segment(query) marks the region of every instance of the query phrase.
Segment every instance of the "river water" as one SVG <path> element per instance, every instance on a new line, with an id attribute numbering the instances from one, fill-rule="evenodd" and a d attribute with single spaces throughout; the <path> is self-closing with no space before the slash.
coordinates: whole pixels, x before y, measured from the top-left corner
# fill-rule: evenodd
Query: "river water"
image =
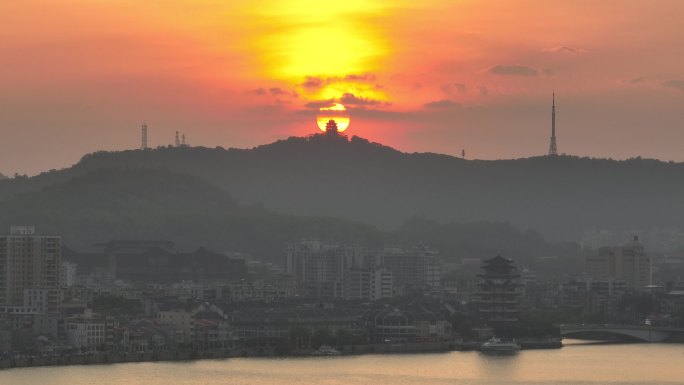
<path id="1" fill-rule="evenodd" d="M 684 344 L 633 344 L 615 345 L 587 344 L 565 340 L 566 345 L 563 349 L 545 350 L 525 350 L 514 356 L 488 356 L 478 352 L 457 352 L 426 354 L 369 355 L 334 357 L 288 358 L 239 358 L 188 362 L 134 363 L 103 365 L 11 369 L 0 371 L 0 385 L 111 385 L 115 384 L 174 385 L 212 385 L 216 384 L 247 385 L 295 385 L 306 384 L 337 385 L 350 384 L 415 385 L 460 384 L 477 385 L 524 384 L 684 384 Z"/>

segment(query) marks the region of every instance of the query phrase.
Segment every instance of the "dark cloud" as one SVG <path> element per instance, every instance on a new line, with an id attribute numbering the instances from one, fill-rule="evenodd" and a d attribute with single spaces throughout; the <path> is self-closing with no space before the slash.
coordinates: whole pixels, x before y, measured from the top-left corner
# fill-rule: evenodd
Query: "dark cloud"
<path id="1" fill-rule="evenodd" d="M 684 91 L 684 80 L 671 80 L 663 82 L 663 86 L 667 87 L 674 88 L 680 91 Z"/>
<path id="2" fill-rule="evenodd" d="M 322 100 L 312 101 L 305 104 L 304 106 L 309 109 L 319 109 L 322 107 L 327 107 L 335 103 L 341 103 L 349 108 L 360 109 L 365 109 L 368 107 L 379 107 L 392 105 L 390 103 L 379 100 L 357 96 L 352 93 L 344 93 L 341 98 Z"/>
<path id="3" fill-rule="evenodd" d="M 376 77 L 375 75 L 370 73 L 369 73 L 364 74 L 356 75 L 358 74 L 352 74 L 346 75 L 343 79 L 347 81 L 362 82 L 371 82 L 375 81 Z M 332 78 L 330 79 L 334 79 L 336 78 Z"/>
<path id="4" fill-rule="evenodd" d="M 308 89 L 318 89 L 322 87 L 326 82 L 322 78 L 313 76 L 307 76 L 304 81 L 304 82 L 299 85 L 301 86 Z"/>
<path id="5" fill-rule="evenodd" d="M 461 83 L 450 83 L 443 85 L 441 88 L 442 91 L 448 94 L 457 93 L 464 93 L 467 91 L 467 87 L 465 84 Z"/>
<path id="6" fill-rule="evenodd" d="M 270 95 L 276 96 L 283 95 L 287 93 L 286 91 L 282 89 L 277 87 L 272 87 L 274 88 L 270 88 L 269 91 L 272 94 Z"/>
<path id="7" fill-rule="evenodd" d="M 424 107 L 428 109 L 449 109 L 460 108 L 461 106 L 460 104 L 453 101 L 447 99 L 443 99 L 443 100 L 434 101 L 430 102 L 424 104 Z"/>
<path id="8" fill-rule="evenodd" d="M 336 102 L 334 99 L 327 99 L 329 100 L 324 100 L 312 101 L 305 104 L 304 106 L 309 109 L 314 109 L 318 110 L 322 107 L 328 107 L 332 104 Z"/>
<path id="9" fill-rule="evenodd" d="M 340 99 L 339 97 L 339 102 L 347 106 L 367 107 L 370 106 L 384 106 L 389 105 L 389 103 L 378 100 L 367 98 L 359 97 L 351 93 L 345 93 Z"/>
<path id="10" fill-rule="evenodd" d="M 370 72 L 365 74 L 349 74 L 345 76 L 341 77 L 329 77 L 325 78 L 314 76 L 307 76 L 303 83 L 299 84 L 301 87 L 313 90 L 319 89 L 325 85 L 330 84 L 341 82 L 367 83 L 371 83 L 376 80 L 376 76 Z"/>
<path id="11" fill-rule="evenodd" d="M 500 75 L 523 76 L 533 77 L 538 75 L 538 71 L 535 69 L 530 67 L 519 65 L 497 65 L 489 70 L 490 73 Z"/>
<path id="12" fill-rule="evenodd" d="M 478 86 L 478 90 L 482 96 L 487 96 L 489 93 L 488 87 L 486 86 Z"/>

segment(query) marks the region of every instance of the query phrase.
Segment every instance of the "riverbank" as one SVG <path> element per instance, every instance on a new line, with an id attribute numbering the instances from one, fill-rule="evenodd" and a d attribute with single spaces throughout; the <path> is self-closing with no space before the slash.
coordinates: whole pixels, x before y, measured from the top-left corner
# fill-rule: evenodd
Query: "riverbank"
<path id="1" fill-rule="evenodd" d="M 279 352 L 273 347 L 252 347 L 248 348 L 234 348 L 201 352 L 187 351 L 143 353 L 101 353 L 48 356 L 41 356 L 21 357 L 10 359 L 0 359 L 0 369 L 5 369 L 30 367 L 109 364 L 122 363 L 187 361 L 205 359 L 221 359 L 243 357 L 295 357 L 310 356 L 313 351 L 312 349 L 294 351 L 284 354 Z M 439 342 L 435 343 L 376 344 L 342 346 L 337 349 L 344 355 L 385 354 L 407 354 L 445 352 L 457 350 L 475 350 L 479 344 L 472 342 Z M 524 349 L 559 348 L 563 345 L 560 341 L 549 341 L 535 340 L 523 345 Z"/>

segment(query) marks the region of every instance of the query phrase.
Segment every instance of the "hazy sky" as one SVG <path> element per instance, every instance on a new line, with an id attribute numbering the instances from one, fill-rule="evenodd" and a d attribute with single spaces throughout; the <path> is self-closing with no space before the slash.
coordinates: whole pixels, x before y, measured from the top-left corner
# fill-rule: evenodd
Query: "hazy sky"
<path id="1" fill-rule="evenodd" d="M 162 0 L 2 0 L 0 6 L 0 173 L 33 173 L 71 165 L 88 151 L 139 148 L 141 121 L 149 123 L 149 141 L 152 146 L 171 144 L 176 129 L 186 134 L 189 144 L 211 147 L 250 147 L 294 135 L 316 133 L 316 108 L 333 100 L 345 104 L 352 114 L 348 135 L 357 135 L 407 151 L 426 151 L 459 154 L 464 147 L 469 158 L 494 159 L 540 155 L 549 148 L 551 92 L 556 91 L 559 152 L 621 159 L 638 155 L 684 162 L 684 0 L 628 1 L 469 0 L 409 1 Z"/>

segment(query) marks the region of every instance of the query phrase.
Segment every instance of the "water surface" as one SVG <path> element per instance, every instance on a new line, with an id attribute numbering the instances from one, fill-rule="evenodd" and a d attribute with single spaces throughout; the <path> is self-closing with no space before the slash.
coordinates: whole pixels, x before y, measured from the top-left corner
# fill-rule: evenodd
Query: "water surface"
<path id="1" fill-rule="evenodd" d="M 684 344 L 635 344 L 615 345 L 581 344 L 571 341 L 563 341 L 567 344 L 563 349 L 545 350 L 525 350 L 514 356 L 489 356 L 476 352 L 455 352 L 430 354 L 366 355 L 360 356 L 293 358 L 241 358 L 187 362 L 133 363 L 102 365 L 10 369 L 0 372 L 0 385 L 25 385 L 52 384 L 61 385 L 112 385 L 116 384 L 173 385 L 212 385 L 216 384 L 255 385 L 297 385 L 310 384 L 333 385 L 349 384 L 408 385 L 461 385 L 538 384 L 542 385 L 561 384 L 684 384 Z"/>

